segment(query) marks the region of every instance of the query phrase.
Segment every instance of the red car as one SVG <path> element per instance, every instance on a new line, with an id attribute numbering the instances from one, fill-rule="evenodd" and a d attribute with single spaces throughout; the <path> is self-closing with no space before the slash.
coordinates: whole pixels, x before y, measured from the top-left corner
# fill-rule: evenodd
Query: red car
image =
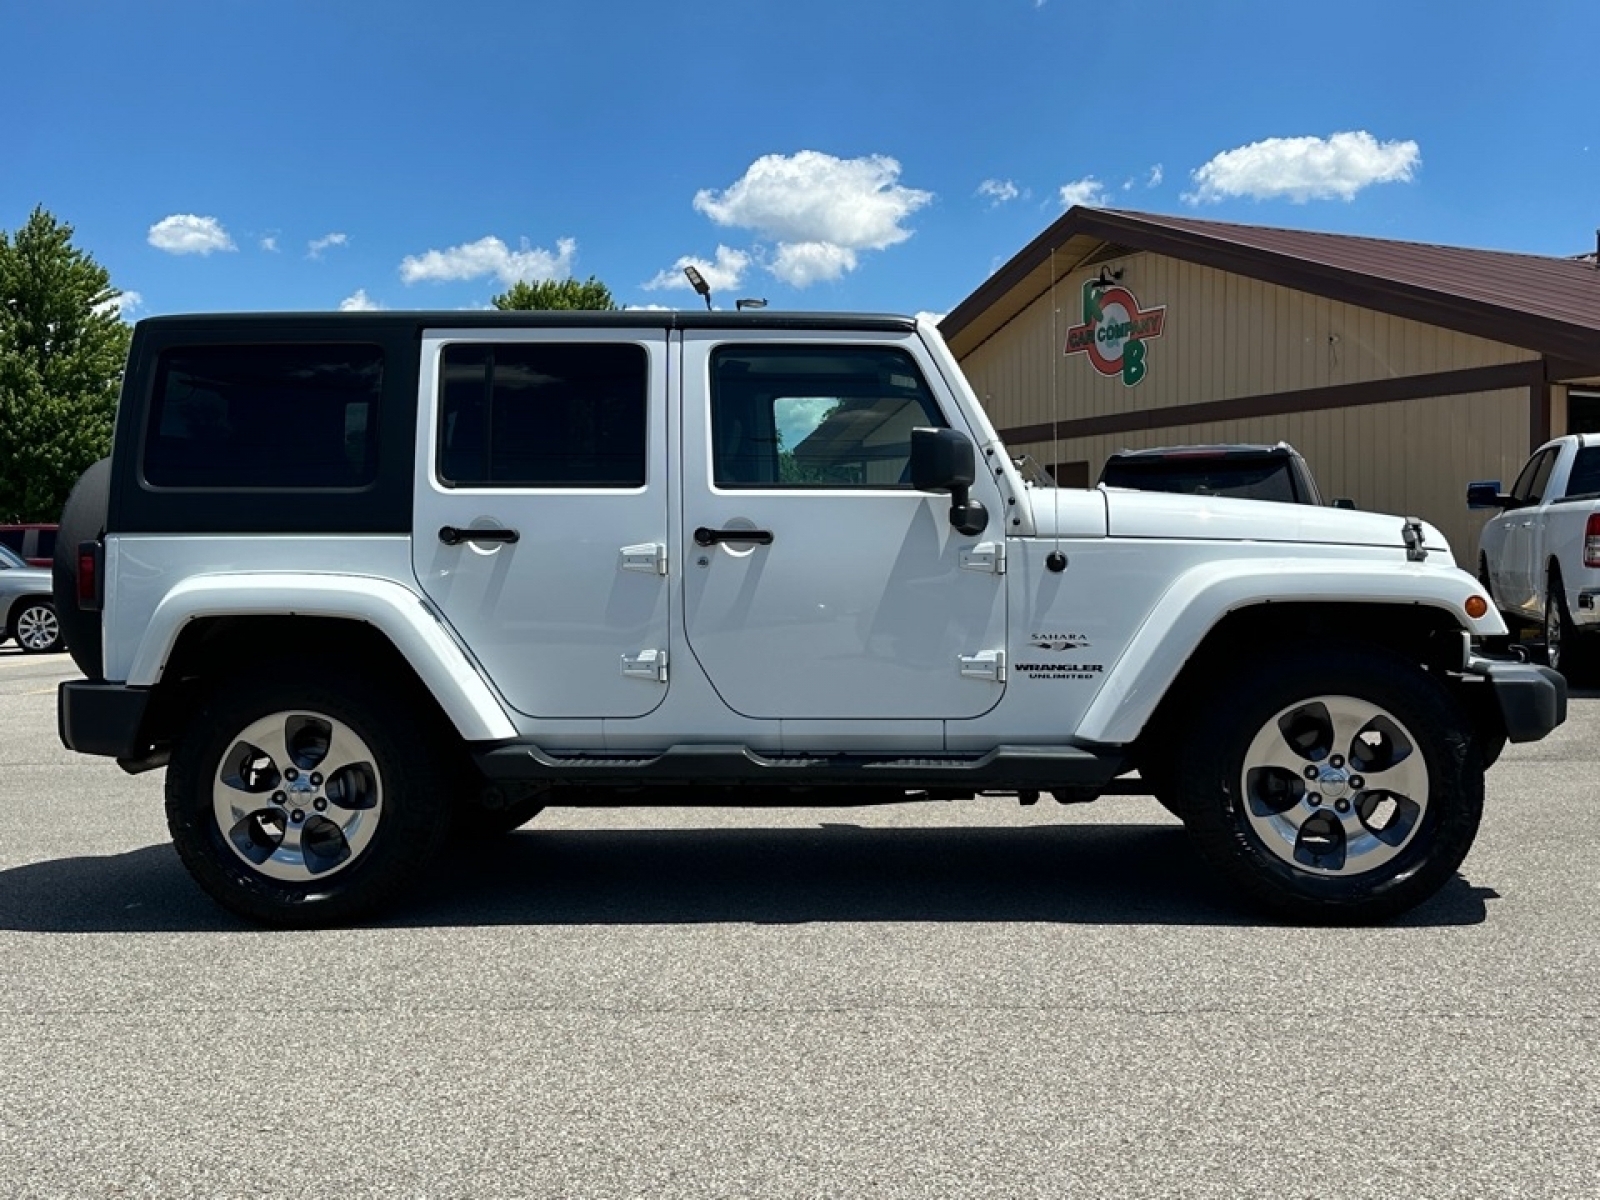
<path id="1" fill-rule="evenodd" d="M 50 567 L 53 562 L 58 526 L 54 524 L 31 523 L 0 525 L 0 544 L 8 546 L 32 566 Z"/>

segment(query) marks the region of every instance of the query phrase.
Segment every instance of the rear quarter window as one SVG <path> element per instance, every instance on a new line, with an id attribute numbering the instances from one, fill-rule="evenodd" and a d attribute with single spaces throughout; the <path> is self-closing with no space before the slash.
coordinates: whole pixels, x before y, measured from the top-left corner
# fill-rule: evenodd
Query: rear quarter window
<path id="1" fill-rule="evenodd" d="M 1592 496 L 1600 494 L 1600 446 L 1579 448 L 1566 489 L 1567 497 Z"/>
<path id="2" fill-rule="evenodd" d="M 163 352 L 156 370 L 144 441 L 142 468 L 145 484 L 155 488 L 188 489 L 351 490 L 367 487 L 377 477 L 377 415 L 385 363 L 382 349 L 374 345 L 303 343 L 173 347 Z"/>

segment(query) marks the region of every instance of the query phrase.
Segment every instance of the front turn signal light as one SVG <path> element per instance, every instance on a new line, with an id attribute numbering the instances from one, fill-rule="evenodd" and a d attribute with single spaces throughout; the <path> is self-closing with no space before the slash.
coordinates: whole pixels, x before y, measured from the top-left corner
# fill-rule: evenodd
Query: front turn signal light
<path id="1" fill-rule="evenodd" d="M 1482 596 L 1472 595 L 1465 601 L 1464 608 L 1467 615 L 1473 619 L 1480 619 L 1486 615 L 1489 607 L 1487 602 Z"/>

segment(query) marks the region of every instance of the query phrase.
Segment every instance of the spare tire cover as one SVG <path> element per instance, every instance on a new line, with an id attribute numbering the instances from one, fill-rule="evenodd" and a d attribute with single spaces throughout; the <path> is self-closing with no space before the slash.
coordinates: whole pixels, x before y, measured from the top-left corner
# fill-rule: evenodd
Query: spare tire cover
<path id="1" fill-rule="evenodd" d="M 61 518 L 53 565 L 53 589 L 56 612 L 68 651 L 78 668 L 91 680 L 103 678 L 101 613 L 81 610 L 77 601 L 78 546 L 81 542 L 98 540 L 104 536 L 108 507 L 111 461 L 106 457 L 92 465 L 83 473 L 67 499 Z"/>

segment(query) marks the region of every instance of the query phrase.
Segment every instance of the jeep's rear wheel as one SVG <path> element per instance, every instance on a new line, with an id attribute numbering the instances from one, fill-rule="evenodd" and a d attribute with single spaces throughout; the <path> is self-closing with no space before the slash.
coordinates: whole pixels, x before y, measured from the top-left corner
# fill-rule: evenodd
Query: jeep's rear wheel
<path id="1" fill-rule="evenodd" d="M 1183 750 L 1180 806 L 1204 856 L 1245 896 L 1282 917 L 1314 923 L 1358 924 L 1388 919 L 1423 901 L 1452 877 L 1471 847 L 1481 816 L 1483 793 L 1482 755 L 1469 720 L 1445 689 L 1409 661 L 1371 649 L 1350 647 L 1336 650 L 1296 650 L 1244 673 L 1193 730 Z"/>
<path id="2" fill-rule="evenodd" d="M 64 649 L 61 629 L 54 606 L 47 599 L 31 598 L 19 603 L 12 616 L 7 634 L 15 640 L 22 651 L 29 654 L 54 652 Z"/>
<path id="3" fill-rule="evenodd" d="M 197 882 L 224 907 L 251 920 L 280 927 L 311 927 L 345 922 L 381 910 L 414 882 L 446 832 L 450 813 L 440 760 L 400 701 L 365 683 L 334 686 L 243 680 L 224 686 L 178 743 L 167 774 L 167 824 L 181 858 Z"/>

